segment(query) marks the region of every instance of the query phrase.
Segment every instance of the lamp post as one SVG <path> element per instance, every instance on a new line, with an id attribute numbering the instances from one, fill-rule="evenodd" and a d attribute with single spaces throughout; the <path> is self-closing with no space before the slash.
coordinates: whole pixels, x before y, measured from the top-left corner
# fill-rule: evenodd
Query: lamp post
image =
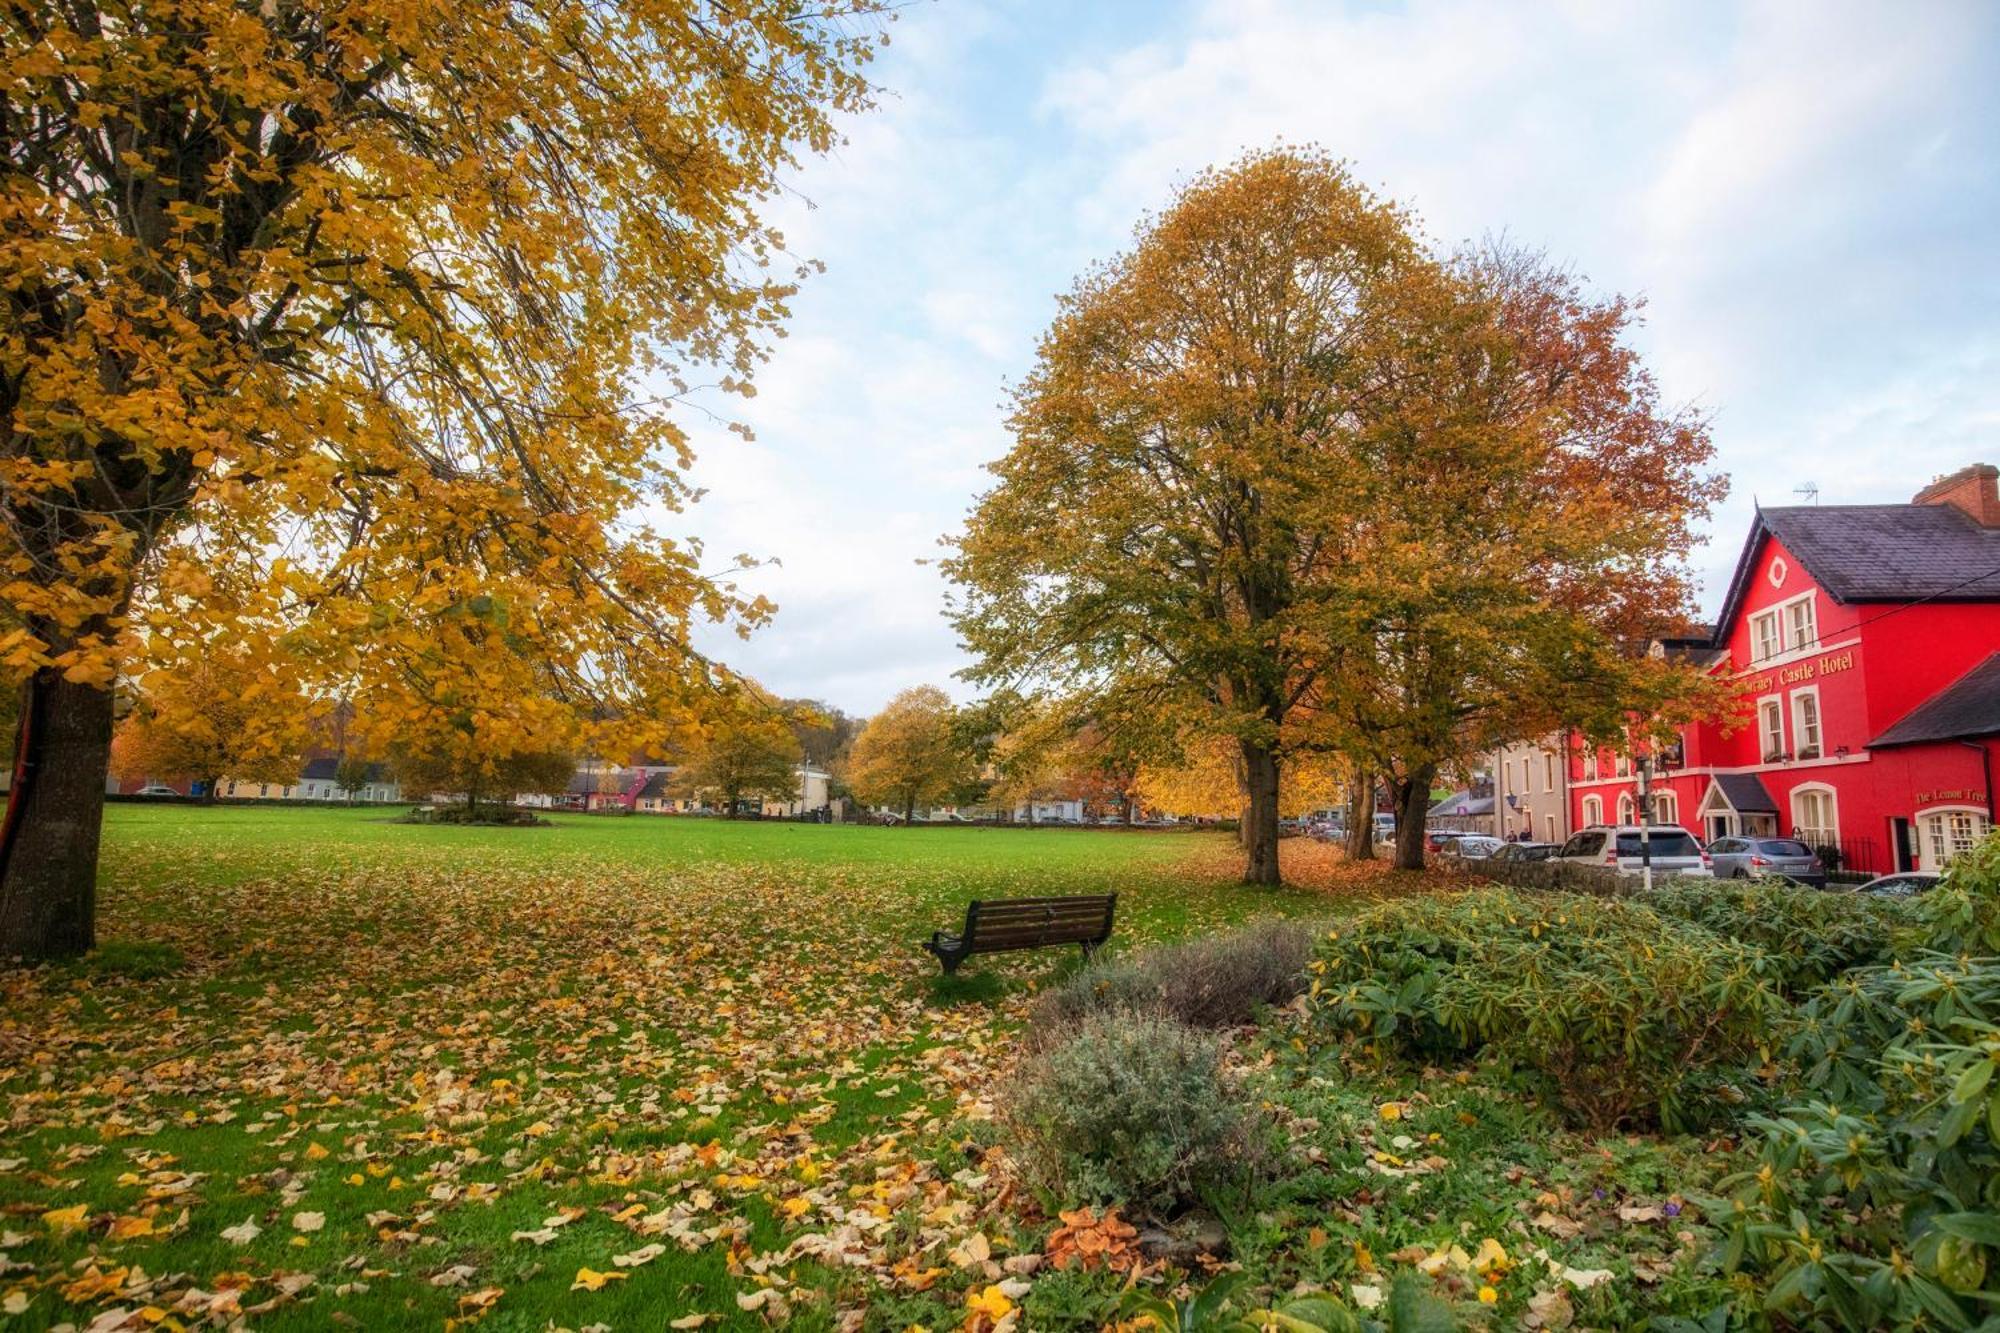
<path id="1" fill-rule="evenodd" d="M 1639 834 L 1643 888 L 1648 894 L 1653 886 L 1650 852 L 1650 797 L 1650 777 L 1653 758 L 1648 754 L 1638 756 L 1636 762 L 1639 798 L 1638 803 Z"/>

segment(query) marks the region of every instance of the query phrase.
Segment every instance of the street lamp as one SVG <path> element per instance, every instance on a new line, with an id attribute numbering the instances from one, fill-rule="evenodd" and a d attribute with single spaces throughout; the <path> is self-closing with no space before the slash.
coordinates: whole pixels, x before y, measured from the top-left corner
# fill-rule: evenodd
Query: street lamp
<path id="1" fill-rule="evenodd" d="M 1650 853 L 1651 790 L 1650 781 L 1652 766 L 1652 756 L 1648 754 L 1636 757 L 1638 788 L 1639 837 L 1642 868 L 1642 887 L 1649 894 L 1653 886 Z"/>

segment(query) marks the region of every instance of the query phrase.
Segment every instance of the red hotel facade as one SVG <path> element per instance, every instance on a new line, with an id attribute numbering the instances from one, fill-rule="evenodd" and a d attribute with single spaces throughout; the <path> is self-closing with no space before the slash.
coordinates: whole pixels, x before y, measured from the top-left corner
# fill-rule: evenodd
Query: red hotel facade
<path id="1" fill-rule="evenodd" d="M 1840 868 L 1876 873 L 1907 869 L 1935 870 L 1985 836 L 1994 821 L 1993 775 L 2000 762 L 2000 470 L 1980 464 L 1934 482 L 1907 504 L 1762 509 L 1753 523 L 1712 635 L 1660 645 L 1747 684 L 1742 715 L 1730 730 L 1712 723 L 1690 727 L 1675 750 L 1659 757 L 1653 782 L 1656 821 L 1682 825 L 1704 840 L 1736 833 L 1787 836 L 1839 851 Z M 1629 757 L 1578 747 L 1568 757 L 1571 826 L 1633 821 L 1638 793 Z"/>

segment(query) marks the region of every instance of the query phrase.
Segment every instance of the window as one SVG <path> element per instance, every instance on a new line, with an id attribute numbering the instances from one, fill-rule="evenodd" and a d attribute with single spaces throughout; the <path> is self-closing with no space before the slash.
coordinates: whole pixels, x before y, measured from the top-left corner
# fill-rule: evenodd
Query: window
<path id="1" fill-rule="evenodd" d="M 1551 792 L 1556 789 L 1555 770 L 1555 758 L 1553 754 L 1544 754 L 1544 765 L 1545 790 Z"/>
<path id="2" fill-rule="evenodd" d="M 1786 606 L 1787 647 L 1797 650 L 1818 646 L 1815 600 L 1810 594 Z"/>
<path id="3" fill-rule="evenodd" d="M 1925 864 L 1921 868 L 1933 872 L 1942 871 L 1956 856 L 1970 850 L 1985 838 L 1989 821 L 1984 813 L 1976 810 L 1959 809 L 1939 812 L 1922 817 L 1919 824 L 1922 832 L 1920 845 Z"/>
<path id="4" fill-rule="evenodd" d="M 1801 760 L 1817 758 L 1822 754 L 1821 732 L 1817 693 L 1817 688 L 1806 688 L 1793 692 L 1793 725 L 1796 742 L 1796 757 Z"/>
<path id="5" fill-rule="evenodd" d="M 1628 754 L 1621 752 L 1614 757 L 1614 775 L 1621 777 L 1628 776 L 1631 771 L 1631 760 Z"/>
<path id="6" fill-rule="evenodd" d="M 1819 785 L 1796 788 L 1791 797 L 1793 827 L 1791 836 L 1812 846 L 1836 846 L 1838 842 L 1838 826 L 1835 796 L 1831 788 Z"/>
<path id="7" fill-rule="evenodd" d="M 1594 747 L 1585 750 L 1583 758 L 1583 776 L 1586 781 L 1596 780 L 1599 775 L 1598 752 Z"/>
<path id="8" fill-rule="evenodd" d="M 1635 822 L 1634 816 L 1635 804 L 1631 793 L 1625 793 L 1620 795 L 1617 806 L 1618 820 L 1619 825 L 1631 824 Z"/>
<path id="9" fill-rule="evenodd" d="M 1548 813 L 1545 817 L 1545 834 L 1544 841 L 1552 843 L 1556 841 L 1556 816 Z"/>
<path id="10" fill-rule="evenodd" d="M 1657 791 L 1652 794 L 1653 812 L 1653 822 L 1661 824 L 1679 824 L 1677 795 L 1671 791 Z"/>
<path id="11" fill-rule="evenodd" d="M 1785 751 L 1783 715 L 1779 701 L 1774 697 L 1760 700 L 1758 704 L 1760 727 L 1762 761 L 1768 763 L 1781 761 Z"/>
<path id="12" fill-rule="evenodd" d="M 1777 611 L 1773 610 L 1754 615 L 1751 622 L 1751 639 L 1752 661 L 1760 661 L 1776 656 L 1782 649 L 1780 619 Z"/>
<path id="13" fill-rule="evenodd" d="M 1599 824 L 1603 823 L 1603 809 L 1601 797 L 1596 796 L 1585 797 L 1582 806 L 1583 821 L 1586 825 Z"/>
<path id="14" fill-rule="evenodd" d="M 1532 791 L 1532 768 L 1531 759 L 1524 757 L 1521 761 L 1521 792 L 1525 794 Z"/>

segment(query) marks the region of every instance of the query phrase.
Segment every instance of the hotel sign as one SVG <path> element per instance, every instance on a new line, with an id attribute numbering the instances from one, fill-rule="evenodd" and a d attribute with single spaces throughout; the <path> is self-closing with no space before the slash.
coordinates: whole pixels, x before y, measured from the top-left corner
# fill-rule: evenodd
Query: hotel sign
<path id="1" fill-rule="evenodd" d="M 1983 803 L 1986 799 L 1986 793 L 1982 790 L 1968 789 L 1924 791 L 1914 792 L 1915 805 L 1920 808 L 1929 805 L 1942 802 L 1962 801 Z"/>
<path id="2" fill-rule="evenodd" d="M 1856 649 L 1850 648 L 1840 652 L 1821 655 L 1817 658 L 1794 662 L 1764 673 L 1749 682 L 1750 689 L 1758 693 L 1767 692 L 1775 686 L 1793 685 L 1849 670 L 1856 664 Z"/>

